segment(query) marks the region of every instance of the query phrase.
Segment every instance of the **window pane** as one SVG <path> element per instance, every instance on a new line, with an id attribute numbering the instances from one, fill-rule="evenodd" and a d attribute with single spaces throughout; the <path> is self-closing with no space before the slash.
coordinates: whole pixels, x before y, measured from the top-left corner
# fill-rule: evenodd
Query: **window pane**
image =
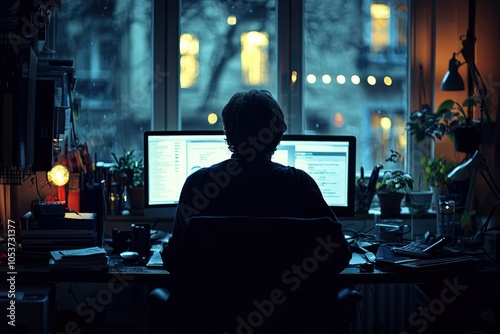
<path id="1" fill-rule="evenodd" d="M 253 88 L 267 89 L 276 95 L 276 6 L 274 0 L 223 1 L 218 0 L 182 0 L 181 4 L 180 37 L 180 87 L 181 87 L 179 100 L 182 129 L 221 129 L 221 110 L 235 92 Z"/>
<path id="2" fill-rule="evenodd" d="M 151 88 L 152 68 L 151 35 L 151 1 L 124 0 L 113 1 L 89 0 L 87 1 L 64 1 L 56 16 L 56 24 L 57 28 L 55 58 L 72 59 L 74 63 L 77 81 L 73 99 L 81 102 L 81 109 L 75 112 L 76 135 L 81 142 L 86 141 L 92 154 L 96 154 L 99 161 L 112 161 L 111 152 L 122 153 L 123 149 L 133 149 L 142 156 L 142 132 L 150 129 L 151 117 Z"/>
<path id="3" fill-rule="evenodd" d="M 304 40 L 305 49 L 304 116 L 307 133 L 323 134 L 354 135 L 358 138 L 357 162 L 369 170 L 377 163 L 383 163 L 386 169 L 403 168 L 403 164 L 384 163 L 393 149 L 404 157 L 406 153 L 407 85 L 407 1 L 378 1 L 376 6 L 369 1 L 358 2 L 338 0 L 333 1 L 307 0 L 305 4 L 305 23 Z"/>

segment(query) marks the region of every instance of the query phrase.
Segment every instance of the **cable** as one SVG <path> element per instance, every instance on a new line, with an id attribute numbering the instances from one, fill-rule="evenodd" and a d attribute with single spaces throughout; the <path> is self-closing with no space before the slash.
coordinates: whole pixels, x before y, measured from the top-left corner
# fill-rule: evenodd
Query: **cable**
<path id="1" fill-rule="evenodd" d="M 34 176 L 34 177 L 31 181 L 35 186 L 36 191 L 40 201 L 43 202 L 44 202 L 44 198 L 42 196 L 40 192 L 40 188 L 43 188 L 43 186 L 47 185 L 48 184 L 51 188 L 51 186 L 50 182 L 45 183 L 40 187 L 39 187 L 38 183 L 37 174 L 35 171 Z"/>

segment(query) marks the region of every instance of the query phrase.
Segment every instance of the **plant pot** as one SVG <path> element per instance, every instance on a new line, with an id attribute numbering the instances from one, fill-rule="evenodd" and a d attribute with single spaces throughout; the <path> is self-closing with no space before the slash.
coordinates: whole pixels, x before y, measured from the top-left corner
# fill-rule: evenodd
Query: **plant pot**
<path id="1" fill-rule="evenodd" d="M 461 126 L 453 131 L 455 151 L 465 153 L 474 153 L 478 148 L 481 142 L 481 127 L 477 126 Z"/>
<path id="2" fill-rule="evenodd" d="M 401 202 L 405 195 L 404 193 L 400 193 L 394 192 L 396 193 L 379 192 L 378 195 L 381 213 L 381 218 L 385 218 L 398 217 L 401 211 Z"/>
<path id="3" fill-rule="evenodd" d="M 423 213 L 428 211 L 431 206 L 433 195 L 433 191 L 427 190 L 429 191 L 412 191 L 406 194 L 406 204 L 410 209 L 411 212 L 416 213 Z"/>
<path id="4" fill-rule="evenodd" d="M 144 187 L 129 187 L 127 190 L 129 205 L 130 209 L 130 213 L 136 215 L 140 215 L 144 213 Z"/>

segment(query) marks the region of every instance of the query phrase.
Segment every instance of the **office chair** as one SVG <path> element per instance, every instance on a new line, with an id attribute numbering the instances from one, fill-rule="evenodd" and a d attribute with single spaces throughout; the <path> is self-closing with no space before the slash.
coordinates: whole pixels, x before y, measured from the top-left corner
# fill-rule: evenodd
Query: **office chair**
<path id="1" fill-rule="evenodd" d="M 309 219 L 293 218 L 231 217 L 192 217 L 187 221 L 188 225 L 178 245 L 176 266 L 171 289 L 157 288 L 149 294 L 150 315 L 149 330 L 153 333 L 348 333 L 356 305 L 362 298 L 361 294 L 350 287 L 338 285 L 337 274 L 344 267 L 336 263 L 335 251 L 327 247 L 335 242 L 341 231 L 329 218 L 315 218 Z"/>

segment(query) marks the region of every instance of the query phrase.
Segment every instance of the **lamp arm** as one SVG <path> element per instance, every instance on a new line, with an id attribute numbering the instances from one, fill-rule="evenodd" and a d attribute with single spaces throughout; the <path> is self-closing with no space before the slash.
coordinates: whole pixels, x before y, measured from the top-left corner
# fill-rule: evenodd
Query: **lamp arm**
<path id="1" fill-rule="evenodd" d="M 462 43 L 463 47 L 460 51 L 466 63 L 467 63 L 471 80 L 477 91 L 477 94 L 480 100 L 481 104 L 480 106 L 481 110 L 481 118 L 485 115 L 487 122 L 491 122 L 491 116 L 490 116 L 485 103 L 486 95 L 486 86 L 482 77 L 475 63 L 474 51 L 475 37 L 468 30 L 468 34 L 462 39 Z"/>
<path id="2" fill-rule="evenodd" d="M 493 207 L 490 212 L 490 213 L 487 218 L 484 224 L 481 229 L 483 231 L 481 232 L 486 232 L 488 230 L 488 226 L 493 215 L 497 208 L 500 207 L 500 200 L 498 200 Z"/>
<path id="3" fill-rule="evenodd" d="M 482 170 L 480 173 L 481 175 L 492 192 L 497 200 L 500 200 L 500 191 L 490 172 L 488 168 L 483 169 L 486 173 L 488 177 L 486 177 L 485 172 L 484 174 Z"/>
<path id="4" fill-rule="evenodd" d="M 487 122 L 491 122 L 491 117 L 488 112 L 486 102 L 485 104 L 486 96 L 486 86 L 482 77 L 479 72 L 477 66 L 473 63 L 467 63 L 469 68 L 473 83 L 476 88 L 478 96 L 480 100 L 481 118 L 484 114 Z"/>

